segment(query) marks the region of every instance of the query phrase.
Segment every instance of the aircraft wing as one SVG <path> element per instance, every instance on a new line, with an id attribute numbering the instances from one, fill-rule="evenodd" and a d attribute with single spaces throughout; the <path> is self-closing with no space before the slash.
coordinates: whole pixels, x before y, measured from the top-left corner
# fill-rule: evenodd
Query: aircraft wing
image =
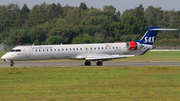
<path id="1" fill-rule="evenodd" d="M 106 56 L 88 56 L 84 59 L 87 60 L 109 60 L 121 58 L 125 58 L 134 56 L 136 55 L 108 55 Z"/>

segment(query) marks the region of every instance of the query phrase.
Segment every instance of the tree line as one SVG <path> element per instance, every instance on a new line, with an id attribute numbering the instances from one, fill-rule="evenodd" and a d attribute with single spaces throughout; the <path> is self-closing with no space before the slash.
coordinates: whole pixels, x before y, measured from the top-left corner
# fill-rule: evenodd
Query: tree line
<path id="1" fill-rule="evenodd" d="M 129 9 L 125 11 L 121 14 L 119 10 L 116 13 L 116 8 L 111 5 L 105 6 L 104 5 L 103 10 L 91 7 L 89 9 L 85 3 L 80 3 L 80 7 L 74 7 L 67 5 L 62 7 L 60 3 L 54 4 L 56 3 L 49 4 L 43 3 L 39 5 L 34 5 L 32 9 L 29 9 L 25 3 L 22 8 L 17 4 L 12 3 L 8 5 L 0 5 L 0 42 L 5 44 L 9 46 L 24 45 L 29 45 L 33 44 L 37 45 L 50 44 L 59 44 L 63 43 L 67 44 L 88 43 L 95 43 L 114 42 L 121 41 L 119 42 L 131 41 L 135 41 L 140 39 L 145 33 L 150 26 L 157 26 L 165 28 L 175 28 L 180 29 L 180 11 L 173 11 L 175 10 L 167 11 L 163 10 L 159 7 L 150 6 L 145 10 L 141 4 L 137 7 L 133 9 Z M 160 32 L 156 40 L 155 45 L 172 45 L 176 46 L 180 44 L 180 40 L 179 31 L 169 31 L 167 32 Z"/>

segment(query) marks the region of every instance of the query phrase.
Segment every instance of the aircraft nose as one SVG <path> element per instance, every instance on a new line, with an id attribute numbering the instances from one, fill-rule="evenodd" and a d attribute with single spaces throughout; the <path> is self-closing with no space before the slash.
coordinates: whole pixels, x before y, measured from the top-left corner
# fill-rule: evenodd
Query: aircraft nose
<path id="1" fill-rule="evenodd" d="M 4 60 L 5 59 L 5 55 L 4 55 L 0 58 Z"/>
<path id="2" fill-rule="evenodd" d="M 8 59 L 8 55 L 6 54 L 2 56 L 1 59 L 6 60 L 4 59 Z"/>

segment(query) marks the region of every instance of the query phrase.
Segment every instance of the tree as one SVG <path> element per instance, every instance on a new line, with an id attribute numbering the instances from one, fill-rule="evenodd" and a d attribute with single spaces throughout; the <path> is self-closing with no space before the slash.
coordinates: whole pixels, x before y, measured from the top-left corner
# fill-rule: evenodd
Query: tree
<path id="1" fill-rule="evenodd" d="M 18 36 L 18 38 L 20 38 L 20 42 L 22 45 L 31 44 L 31 38 L 27 30 L 24 29 L 15 29 L 9 32 L 8 34 L 9 35 L 9 38 L 7 39 L 7 41 L 10 41 L 8 43 L 12 43 L 14 45 L 15 43 L 11 42 L 12 41 L 12 37 L 16 38 Z M 21 36 L 19 37 L 19 36 Z M 14 39 L 13 39 L 14 40 Z M 15 42 L 15 41 L 14 42 Z"/>
<path id="2" fill-rule="evenodd" d="M 59 18 L 64 16 L 63 13 L 63 9 L 60 3 L 57 4 L 57 5 L 53 3 L 52 4 L 47 6 L 47 18 L 48 20 L 52 20 L 54 18 Z"/>
<path id="3" fill-rule="evenodd" d="M 156 26 L 162 27 L 164 26 L 161 26 L 161 22 L 163 18 L 163 10 L 162 12 L 161 7 L 156 8 L 152 6 L 148 6 L 147 10 L 146 8 L 145 16 L 147 20 L 147 23 L 148 27 L 152 26 Z"/>
<path id="4" fill-rule="evenodd" d="M 21 36 L 20 35 L 16 35 L 14 32 L 14 34 L 10 36 L 7 40 L 6 44 L 9 46 L 13 46 L 14 47 L 18 45 L 19 45 L 23 44 L 19 41 L 21 41 Z"/>
<path id="5" fill-rule="evenodd" d="M 46 3 L 44 3 L 40 5 L 35 5 L 29 13 L 28 16 L 29 18 L 27 22 L 27 25 L 31 27 L 37 25 L 38 24 L 42 24 L 46 22 L 47 21 L 46 10 L 46 5 L 47 7 Z"/>
<path id="6" fill-rule="evenodd" d="M 81 1 L 79 8 L 82 10 L 87 10 L 88 9 L 86 4 L 82 2 Z"/>
<path id="7" fill-rule="evenodd" d="M 72 42 L 73 44 L 77 44 L 90 43 L 99 43 L 103 42 L 103 39 L 101 38 L 96 37 L 94 38 L 93 36 L 85 35 L 81 35 L 83 34 L 80 35 L 75 37 Z"/>
<path id="8" fill-rule="evenodd" d="M 116 15 L 120 18 L 121 14 L 119 10 L 118 11 Z"/>
<path id="9" fill-rule="evenodd" d="M 109 6 L 105 6 L 103 7 L 103 11 L 107 12 L 108 11 L 113 13 L 114 15 L 116 11 L 116 8 L 114 6 L 110 5 Z"/>
<path id="10" fill-rule="evenodd" d="M 33 43 L 34 44 L 38 45 L 45 44 L 46 40 L 47 36 L 46 38 L 46 33 L 48 33 L 44 30 L 43 29 L 40 25 L 38 26 L 32 27 L 30 30 L 31 40 Z"/>
<path id="11" fill-rule="evenodd" d="M 10 24 L 10 19 L 9 15 L 5 6 L 0 6 L 0 34 L 1 40 L 0 41 L 6 40 L 5 39 L 8 35 L 5 33 L 8 31 Z"/>
<path id="12" fill-rule="evenodd" d="M 58 44 L 62 43 L 63 40 L 61 36 L 51 36 L 48 40 L 49 44 Z"/>
<path id="13" fill-rule="evenodd" d="M 59 18 L 64 16 L 63 13 L 63 9 L 60 3 L 59 2 L 56 6 L 55 10 L 56 12 L 56 17 Z"/>
<path id="14" fill-rule="evenodd" d="M 147 25 L 147 21 L 144 14 L 144 9 L 142 5 L 141 5 L 136 8 L 135 9 L 133 12 L 133 27 L 132 25 L 133 29 L 133 34 L 137 34 L 144 35 L 144 33 L 147 29 L 148 28 Z"/>
<path id="15" fill-rule="evenodd" d="M 46 19 L 51 20 L 56 17 L 56 11 L 55 13 L 56 5 L 57 4 L 52 3 L 50 6 L 50 8 L 47 15 L 49 17 Z"/>
<path id="16" fill-rule="evenodd" d="M 25 3 L 23 7 L 22 8 L 20 16 L 21 14 L 21 18 L 22 24 L 25 24 L 25 22 L 28 18 L 28 14 L 30 11 L 30 10 Z"/>

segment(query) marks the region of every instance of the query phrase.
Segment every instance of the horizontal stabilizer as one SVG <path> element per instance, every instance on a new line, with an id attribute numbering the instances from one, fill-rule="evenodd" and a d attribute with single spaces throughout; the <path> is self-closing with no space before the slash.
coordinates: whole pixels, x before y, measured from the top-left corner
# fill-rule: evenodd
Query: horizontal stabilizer
<path id="1" fill-rule="evenodd" d="M 161 28 L 153 28 L 155 29 L 150 29 L 150 31 L 167 31 L 165 30 L 169 31 L 173 30 L 171 31 L 180 30 L 178 29 L 173 29 Z"/>
<path id="2" fill-rule="evenodd" d="M 136 55 L 109 55 L 107 56 L 88 56 L 84 59 L 87 60 L 107 60 L 112 59 L 125 58 L 134 56 Z"/>

